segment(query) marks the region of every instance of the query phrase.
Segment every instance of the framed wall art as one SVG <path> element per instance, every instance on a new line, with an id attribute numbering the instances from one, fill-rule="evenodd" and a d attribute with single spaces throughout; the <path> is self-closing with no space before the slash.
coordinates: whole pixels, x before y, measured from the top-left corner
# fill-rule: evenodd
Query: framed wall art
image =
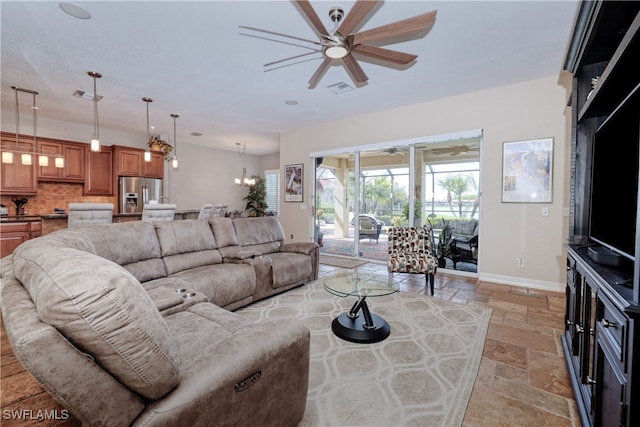
<path id="1" fill-rule="evenodd" d="M 284 177 L 285 187 L 284 202 L 303 202 L 303 164 L 293 164 L 291 165 L 285 165 Z"/>
<path id="2" fill-rule="evenodd" d="M 538 139 L 503 143 L 502 203 L 552 203 L 553 151 L 553 138 Z"/>

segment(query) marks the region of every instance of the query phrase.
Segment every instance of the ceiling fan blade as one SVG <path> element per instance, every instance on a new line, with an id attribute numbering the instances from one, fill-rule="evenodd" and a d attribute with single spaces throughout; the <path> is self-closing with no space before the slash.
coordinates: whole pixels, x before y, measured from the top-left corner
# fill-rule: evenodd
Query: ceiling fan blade
<path id="1" fill-rule="evenodd" d="M 344 65 L 349 73 L 356 83 L 363 83 L 367 81 L 368 77 L 360 66 L 355 58 L 351 55 L 347 55 L 343 60 Z"/>
<path id="2" fill-rule="evenodd" d="M 299 7 L 305 15 L 313 27 L 320 36 L 327 36 L 328 32 L 320 19 L 311 5 L 307 0 L 296 0 L 295 2 Z"/>
<path id="3" fill-rule="evenodd" d="M 367 45 L 356 45 L 352 52 L 353 53 L 359 54 L 381 60 L 404 65 L 410 63 L 416 59 L 417 55 L 405 53 L 393 50 L 385 49 L 380 47 Z"/>
<path id="4" fill-rule="evenodd" d="M 321 52 L 320 50 L 314 50 L 313 52 L 309 52 L 293 56 L 275 61 L 263 65 L 264 67 L 268 67 L 276 64 L 284 62 L 303 57 L 309 55 L 318 53 L 322 53 Z"/>
<path id="5" fill-rule="evenodd" d="M 370 43 L 391 38 L 408 36 L 415 33 L 427 32 L 431 29 L 435 22 L 437 11 L 433 11 L 423 14 L 371 29 L 354 34 L 353 41 L 354 45 Z"/>
<path id="6" fill-rule="evenodd" d="M 357 28 L 364 23 L 363 20 L 371 10 L 375 8 L 382 1 L 358 0 L 341 23 L 338 30 L 342 35 L 346 36 L 352 33 Z"/>
<path id="7" fill-rule="evenodd" d="M 315 41 L 307 39 L 289 35 L 272 31 L 268 30 L 261 29 L 253 27 L 243 26 L 239 26 L 239 28 L 270 34 L 302 41 L 315 44 L 318 45 L 323 45 L 319 41 Z M 244 36 L 245 34 L 240 33 Z M 250 36 L 252 35 L 248 35 L 246 36 Z"/>
<path id="8" fill-rule="evenodd" d="M 315 88 L 322 77 L 329 67 L 331 62 L 331 59 L 325 58 L 321 65 L 319 67 L 313 75 L 309 81 L 309 88 L 311 89 Z"/>

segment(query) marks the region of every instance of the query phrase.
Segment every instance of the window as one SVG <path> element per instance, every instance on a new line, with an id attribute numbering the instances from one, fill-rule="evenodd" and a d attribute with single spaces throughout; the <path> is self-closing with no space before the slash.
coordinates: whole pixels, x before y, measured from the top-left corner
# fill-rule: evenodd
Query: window
<path id="1" fill-rule="evenodd" d="M 276 169 L 276 170 L 265 170 L 266 190 L 266 195 L 267 211 L 276 213 L 278 216 L 280 212 L 280 204 L 281 184 L 280 171 Z"/>

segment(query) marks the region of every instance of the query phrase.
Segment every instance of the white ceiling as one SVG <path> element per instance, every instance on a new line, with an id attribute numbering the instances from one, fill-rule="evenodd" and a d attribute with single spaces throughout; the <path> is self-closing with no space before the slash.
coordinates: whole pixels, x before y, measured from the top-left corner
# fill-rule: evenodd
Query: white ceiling
<path id="1" fill-rule="evenodd" d="M 340 63 L 331 67 L 314 90 L 307 83 L 321 62 L 319 53 L 307 61 L 264 73 L 263 64 L 307 52 L 303 47 L 243 36 L 240 24 L 316 40 L 316 35 L 293 3 L 286 1 L 91 1 L 73 2 L 90 13 L 92 18 L 83 21 L 63 13 L 57 1 L 4 1 L 0 1 L 1 25 L 1 109 L 13 112 L 16 104 L 12 85 L 37 91 L 38 116 L 92 126 L 94 109 L 91 101 L 71 96 L 77 89 L 93 93 L 93 81 L 85 72 L 94 70 L 104 75 L 98 82 L 100 128 L 110 128 L 145 134 L 146 110 L 142 97 L 151 97 L 150 118 L 154 133 L 173 137 L 172 112 L 181 115 L 177 122 L 178 141 L 236 151 L 236 142 L 246 142 L 248 153 L 263 154 L 279 152 L 279 133 L 327 121 L 553 75 L 560 73 L 579 2 L 575 1 L 386 1 L 363 26 L 364 30 L 434 10 L 439 11 L 433 29 L 424 38 L 383 46 L 418 55 L 417 61 L 408 69 L 400 70 L 359 61 L 370 80 L 365 86 L 334 95 L 326 86 L 341 82 L 356 86 Z M 310 2 L 328 29 L 334 28 L 328 14 L 330 6 L 341 5 L 347 15 L 354 1 L 316 1 Z M 31 104 L 31 96 L 21 93 L 21 107 Z M 286 100 L 297 100 L 298 105 L 286 105 Z M 201 132 L 203 137 L 190 136 L 190 132 Z"/>

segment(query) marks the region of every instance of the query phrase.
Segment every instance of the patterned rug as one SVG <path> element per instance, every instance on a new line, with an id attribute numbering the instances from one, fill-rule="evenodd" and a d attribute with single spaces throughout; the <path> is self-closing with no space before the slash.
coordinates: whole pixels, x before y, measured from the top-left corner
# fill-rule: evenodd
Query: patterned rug
<path id="1" fill-rule="evenodd" d="M 391 327 L 391 335 L 384 341 L 372 344 L 358 344 L 345 341 L 335 336 L 331 330 L 331 320 L 351 307 L 356 298 L 341 298 L 330 294 L 323 289 L 322 279 L 251 305 L 236 312 L 256 320 L 287 316 L 302 319 L 311 332 L 311 348 L 310 381 L 305 416 L 298 426 L 435 426 L 452 427 L 461 425 L 472 389 L 477 375 L 491 313 L 490 309 L 459 304 L 403 292 L 368 299 L 370 310 L 387 320 Z"/>

